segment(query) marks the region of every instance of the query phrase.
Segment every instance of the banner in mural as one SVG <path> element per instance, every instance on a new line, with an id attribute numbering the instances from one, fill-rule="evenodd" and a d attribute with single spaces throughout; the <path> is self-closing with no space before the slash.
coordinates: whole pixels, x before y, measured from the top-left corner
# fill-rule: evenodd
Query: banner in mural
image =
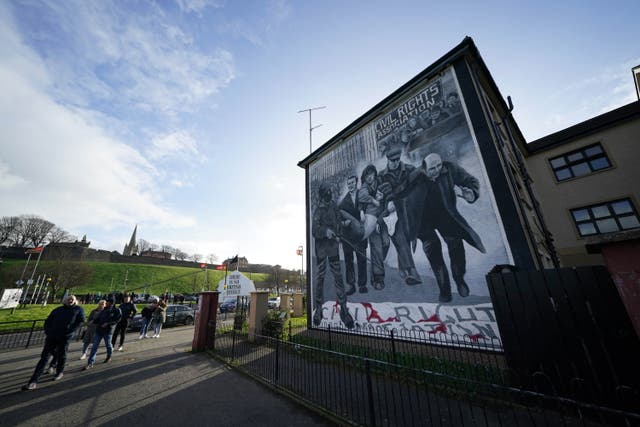
<path id="1" fill-rule="evenodd" d="M 436 77 L 310 165 L 308 194 L 310 203 L 312 321 L 315 327 L 340 327 L 349 331 L 384 330 L 414 331 L 418 334 L 444 334 L 477 346 L 493 347 L 499 335 L 485 279 L 486 273 L 497 264 L 510 264 L 512 260 L 478 146 L 465 113 L 465 106 L 452 68 Z"/>

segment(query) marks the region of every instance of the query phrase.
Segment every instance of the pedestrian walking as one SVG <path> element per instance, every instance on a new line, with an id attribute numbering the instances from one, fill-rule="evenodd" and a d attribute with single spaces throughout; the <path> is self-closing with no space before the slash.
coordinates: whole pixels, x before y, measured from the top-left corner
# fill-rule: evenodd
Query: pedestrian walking
<path id="1" fill-rule="evenodd" d="M 119 308 L 122 314 L 121 319 L 116 326 L 112 339 L 112 346 L 115 348 L 116 341 L 119 335 L 120 337 L 120 341 L 119 346 L 117 350 L 122 351 L 124 350 L 123 346 L 127 329 L 128 329 L 129 323 L 133 318 L 137 312 L 137 309 L 135 305 L 131 300 L 130 296 L 124 296 L 124 301 L 120 304 Z"/>
<path id="2" fill-rule="evenodd" d="M 100 300 L 96 309 L 92 310 L 89 315 L 86 322 L 86 328 L 83 340 L 82 354 L 79 360 L 85 360 L 87 357 L 87 352 L 90 345 L 93 341 L 95 334 L 96 326 L 97 326 L 94 322 L 99 314 L 103 311 L 106 305 L 106 300 Z"/>
<path id="3" fill-rule="evenodd" d="M 107 356 L 103 363 L 108 363 L 111 359 L 113 350 L 112 343 L 112 336 L 116 325 L 120 320 L 122 316 L 120 309 L 115 306 L 115 299 L 111 296 L 107 298 L 105 307 L 98 315 L 94 321 L 96 326 L 92 348 L 89 357 L 88 362 L 84 369 L 86 370 L 92 368 L 95 362 L 95 357 L 99 347 L 100 342 L 104 340 L 107 352 Z"/>
<path id="4" fill-rule="evenodd" d="M 23 390 L 33 390 L 37 388 L 37 383 L 40 377 L 43 373 L 50 356 L 56 355 L 57 359 L 56 374 L 53 381 L 60 380 L 63 376 L 69 341 L 75 331 L 85 321 L 85 314 L 83 308 L 77 305 L 77 301 L 75 295 L 68 295 L 64 300 L 63 305 L 53 310 L 46 319 L 44 327 L 46 336 L 43 350 L 39 361 L 32 376 L 27 384 L 22 387 Z"/>
<path id="5" fill-rule="evenodd" d="M 155 301 L 141 310 L 141 326 L 139 339 L 149 338 L 147 334 L 149 326 L 152 320 L 153 313 L 157 307 L 157 303 Z"/>
<path id="6" fill-rule="evenodd" d="M 152 321 L 153 328 L 154 330 L 154 334 L 151 338 L 159 338 L 161 331 L 163 325 L 166 320 L 166 307 L 167 305 L 165 301 L 160 301 L 160 302 L 153 312 Z"/>

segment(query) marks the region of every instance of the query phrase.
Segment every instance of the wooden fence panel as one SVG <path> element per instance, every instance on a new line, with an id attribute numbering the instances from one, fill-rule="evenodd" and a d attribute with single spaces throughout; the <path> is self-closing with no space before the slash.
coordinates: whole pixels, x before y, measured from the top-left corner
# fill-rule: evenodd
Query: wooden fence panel
<path id="1" fill-rule="evenodd" d="M 510 367 L 522 381 L 523 386 L 547 392 L 555 391 L 563 395 L 589 400 L 614 403 L 621 389 L 632 390 L 632 394 L 640 391 L 640 344 L 615 287 L 606 269 L 600 266 L 508 273 L 490 273 L 487 278 L 506 357 Z M 551 389 L 545 388 L 545 379 Z"/>

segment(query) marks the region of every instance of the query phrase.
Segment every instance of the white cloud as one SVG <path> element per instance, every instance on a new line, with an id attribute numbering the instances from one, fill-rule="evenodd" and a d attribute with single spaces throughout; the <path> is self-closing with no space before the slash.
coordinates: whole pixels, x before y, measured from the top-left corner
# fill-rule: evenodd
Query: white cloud
<path id="1" fill-rule="evenodd" d="M 129 224 L 142 221 L 169 226 L 188 226 L 194 224 L 195 220 L 180 215 L 163 206 L 156 183 L 158 172 L 138 151 L 125 143 L 110 136 L 101 128 L 87 121 L 78 109 L 70 109 L 52 99 L 45 91 L 50 80 L 42 64 L 14 33 L 12 22 L 0 11 L 0 15 L 3 19 L 2 32 L 2 57 L 0 65 L 0 128 L 2 143 L 2 165 L 0 175 L 12 177 L 12 185 L 0 186 L 1 216 L 34 212 L 67 229 L 78 229 L 84 226 L 110 227 L 114 224 Z"/>
<path id="2" fill-rule="evenodd" d="M 47 65 L 56 71 L 55 97 L 64 102 L 76 105 L 87 105 L 91 102 L 93 108 L 102 108 L 101 102 L 107 104 L 103 107 L 125 111 L 132 108 L 141 111 L 171 116 L 181 112 L 192 111 L 195 106 L 229 84 L 235 76 L 233 55 L 227 50 L 213 47 L 206 52 L 199 50 L 188 30 L 171 21 L 169 16 L 158 7 L 148 6 L 144 13 L 133 13 L 120 5 L 110 1 L 89 2 L 77 0 L 61 2 L 43 2 L 41 7 L 48 23 L 56 30 L 41 37 L 60 38 L 65 42 L 54 44 L 55 50 L 46 53 Z M 200 10 L 207 2 L 181 1 L 186 10 Z"/>
<path id="3" fill-rule="evenodd" d="M 188 184 L 183 181 L 178 179 L 174 179 L 172 180 L 171 181 L 171 185 L 177 188 L 182 188 L 186 186 Z"/>
<path id="4" fill-rule="evenodd" d="M 246 40 L 252 44 L 261 47 L 264 43 L 264 38 L 279 27 L 284 21 L 288 19 L 291 13 L 291 7 L 286 0 L 272 0 L 265 3 L 263 12 L 258 19 L 250 20 L 250 21 L 240 18 L 230 20 L 217 25 L 217 31 L 223 34 L 228 34 L 234 37 Z"/>
<path id="5" fill-rule="evenodd" d="M 514 113 L 521 128 L 530 141 L 537 139 L 569 127 L 620 107 L 636 100 L 635 89 L 630 69 L 636 64 L 640 63 L 640 57 L 617 64 L 607 66 L 589 73 L 583 74 L 581 79 L 573 81 L 538 104 L 534 104 L 526 108 L 516 109 Z"/>
<path id="6" fill-rule="evenodd" d="M 26 183 L 26 180 L 20 176 L 12 173 L 8 165 L 0 159 L 0 190 L 7 189 L 12 189 Z"/>
<path id="7" fill-rule="evenodd" d="M 198 156 L 199 154 L 196 140 L 190 136 L 187 132 L 181 131 L 177 131 L 171 133 L 153 138 L 151 142 L 151 147 L 147 150 L 147 154 L 151 159 L 156 160 L 176 155 L 185 156 Z"/>
<path id="8" fill-rule="evenodd" d="M 306 217 L 304 204 L 286 203 L 270 211 L 261 213 L 260 220 L 252 224 L 247 224 L 244 228 L 249 231 L 246 235 L 238 236 L 241 251 L 249 258 L 259 259 L 255 262 L 277 264 L 290 268 L 299 268 L 300 262 L 300 257 L 296 255 L 295 250 L 300 245 L 306 246 L 304 239 L 306 227 Z"/>
<path id="9" fill-rule="evenodd" d="M 287 0 L 271 0 L 267 5 L 267 11 L 270 18 L 271 22 L 267 27 L 269 30 L 279 25 L 289 17 L 291 13 L 291 7 Z"/>
<path id="10" fill-rule="evenodd" d="M 220 33 L 229 34 L 234 37 L 244 39 L 257 46 L 263 45 L 263 41 L 257 30 L 254 26 L 243 20 L 239 19 L 237 19 L 217 25 L 217 29 Z"/>
<path id="11" fill-rule="evenodd" d="M 176 0 L 179 7 L 182 12 L 190 13 L 193 12 L 199 14 L 207 7 L 220 7 L 218 3 L 214 1 L 208 0 Z"/>

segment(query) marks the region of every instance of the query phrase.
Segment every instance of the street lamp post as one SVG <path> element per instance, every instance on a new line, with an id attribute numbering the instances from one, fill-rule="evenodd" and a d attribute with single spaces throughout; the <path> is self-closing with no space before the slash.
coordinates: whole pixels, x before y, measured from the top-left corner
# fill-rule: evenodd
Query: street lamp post
<path id="1" fill-rule="evenodd" d="M 303 252 L 303 247 L 301 244 L 297 249 L 296 251 L 297 255 L 301 256 L 301 261 L 300 280 L 300 289 L 302 292 L 303 288 L 303 265 L 304 261 Z"/>

